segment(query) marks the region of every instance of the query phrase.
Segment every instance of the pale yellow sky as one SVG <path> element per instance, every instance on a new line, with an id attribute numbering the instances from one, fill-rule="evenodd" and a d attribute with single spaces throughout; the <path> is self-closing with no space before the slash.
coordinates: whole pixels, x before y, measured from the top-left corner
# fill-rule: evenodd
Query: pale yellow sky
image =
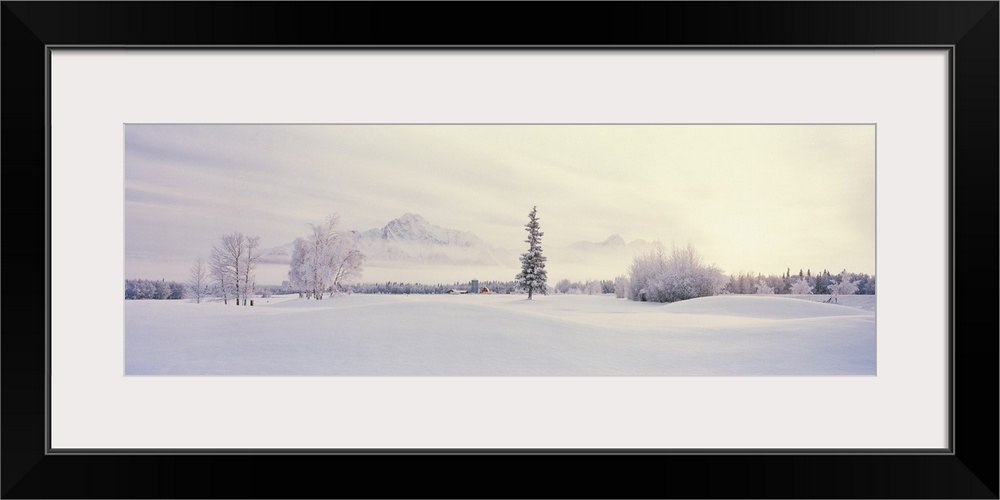
<path id="1" fill-rule="evenodd" d="M 237 230 L 260 235 L 264 247 L 286 244 L 331 212 L 340 214 L 342 228 L 361 230 L 378 227 L 407 212 L 420 214 L 436 225 L 472 232 L 496 247 L 519 248 L 528 211 L 537 204 L 546 245 L 557 247 L 580 241 L 600 241 L 615 233 L 627 240 L 641 239 L 693 245 L 705 259 L 729 273 L 748 271 L 778 274 L 787 268 L 875 273 L 875 125 L 158 125 L 126 125 L 125 206 L 126 269 L 131 259 L 158 257 L 190 261 L 206 252 L 221 234 Z"/>

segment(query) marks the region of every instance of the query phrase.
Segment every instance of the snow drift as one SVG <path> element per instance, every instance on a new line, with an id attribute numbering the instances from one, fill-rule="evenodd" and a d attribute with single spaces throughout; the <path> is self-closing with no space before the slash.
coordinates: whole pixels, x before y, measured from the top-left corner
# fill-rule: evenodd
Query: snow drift
<path id="1" fill-rule="evenodd" d="M 876 350 L 875 313 L 871 310 L 777 296 L 715 296 L 668 304 L 637 303 L 606 296 L 565 295 L 536 297 L 528 302 L 523 295 L 367 295 L 355 294 L 319 301 L 285 297 L 257 299 L 255 307 L 179 301 L 125 301 L 125 375 L 205 375 L 478 376 L 679 376 L 818 375 L 875 375 Z"/>

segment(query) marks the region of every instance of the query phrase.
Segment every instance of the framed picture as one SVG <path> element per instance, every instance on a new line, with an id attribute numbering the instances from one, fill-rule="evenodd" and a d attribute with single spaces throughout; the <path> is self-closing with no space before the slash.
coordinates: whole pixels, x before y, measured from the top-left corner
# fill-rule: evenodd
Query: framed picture
<path id="1" fill-rule="evenodd" d="M 125 376 L 553 377 L 876 376 L 876 124 L 163 124 L 125 123 L 124 128 L 124 330 Z M 651 54 L 640 67 L 681 65 L 684 61 Z M 309 65 L 337 67 L 346 61 L 323 53 Z M 586 58 L 576 54 L 589 70 L 616 58 Z M 452 66 L 440 51 L 421 64 Z M 686 234 L 703 245 L 665 241 Z M 328 207 L 332 214 L 317 220 L 318 206 Z M 398 64 L 371 53 L 375 64 Z M 769 275 L 735 270 L 769 268 Z"/>
<path id="2" fill-rule="evenodd" d="M 462 11 L 470 6 L 288 3 L 111 4 L 4 2 L 5 92 L 26 103 L 31 92 L 48 97 L 33 107 L 4 106 L 6 150 L 4 166 L 23 164 L 26 178 L 45 187 L 45 301 L 26 293 L 7 300 L 46 319 L 36 335 L 9 329 L 4 341 L 5 454 L 3 496 L 300 496 L 306 490 L 277 478 L 241 483 L 247 467 L 275 472 L 313 462 L 355 475 L 375 458 L 401 481 L 394 485 L 346 484 L 329 496 L 454 495 L 413 482 L 429 472 L 412 464 L 430 456 L 481 482 L 538 460 L 571 460 L 585 476 L 610 467 L 639 472 L 635 486 L 601 478 L 585 494 L 602 496 L 997 497 L 996 433 L 970 421 L 995 421 L 994 384 L 996 336 L 974 334 L 987 321 L 954 300 L 978 280 L 956 220 L 993 220 L 997 156 L 997 3 L 640 4 L 616 8 L 652 38 L 597 40 L 571 28 L 556 41 L 522 46 L 493 32 L 519 16 L 491 13 L 479 35 L 443 41 L 403 27 L 410 16 Z M 683 290 L 667 273 L 640 285 L 642 258 L 666 269 L 688 256 Z M 608 247 L 659 238 L 666 250 L 617 255 Z M 645 321 L 671 323 L 670 339 L 649 340 Z M 678 22 L 707 16 L 720 21 L 695 35 Z M 568 493 L 539 470 L 541 489 L 526 496 Z M 522 484 L 491 488 L 489 496 L 523 496 Z M 539 272 L 543 235 L 551 280 Z M 747 32 L 732 28 L 750 17 L 761 22 Z M 605 16 L 596 5 L 583 4 L 579 14 Z M 342 272 L 321 276 L 328 256 Z M 663 469 L 696 471 L 667 481 Z M 346 21 L 382 19 L 370 30 Z M 294 31 L 263 30 L 277 19 Z M 337 30 L 319 30 L 319 18 L 332 19 Z M 708 478 L 736 474 L 739 485 Z"/>

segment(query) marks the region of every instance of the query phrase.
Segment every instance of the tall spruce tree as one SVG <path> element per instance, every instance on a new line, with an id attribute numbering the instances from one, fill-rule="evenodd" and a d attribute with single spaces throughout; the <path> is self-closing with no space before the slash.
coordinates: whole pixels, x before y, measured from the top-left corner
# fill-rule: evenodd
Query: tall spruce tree
<path id="1" fill-rule="evenodd" d="M 541 238 L 544 234 L 540 229 L 537 214 L 537 207 L 533 207 L 529 215 L 529 222 L 524 226 L 529 235 L 525 242 L 529 244 L 529 250 L 521 255 L 522 270 L 516 277 L 520 289 L 527 290 L 529 301 L 535 291 L 543 294 L 547 294 L 547 272 L 545 268 L 546 257 L 542 253 Z"/>

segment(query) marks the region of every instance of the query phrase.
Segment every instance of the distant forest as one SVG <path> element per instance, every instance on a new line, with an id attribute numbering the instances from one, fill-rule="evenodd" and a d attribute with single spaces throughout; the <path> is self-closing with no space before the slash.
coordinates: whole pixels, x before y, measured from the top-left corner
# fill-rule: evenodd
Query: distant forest
<path id="1" fill-rule="evenodd" d="M 800 270 L 794 275 L 789 268 L 785 274 L 764 276 L 760 274 L 746 273 L 741 273 L 737 275 L 730 275 L 728 283 L 723 287 L 723 293 L 744 294 L 766 293 L 783 294 L 798 293 L 802 294 L 806 293 L 823 295 L 833 293 L 832 287 L 842 284 L 850 283 L 856 286 L 857 290 L 848 294 L 869 295 L 874 295 L 876 291 L 875 284 L 875 277 L 864 273 L 852 273 L 844 270 L 840 273 L 832 274 L 825 270 L 814 274 L 811 270 Z M 803 282 L 808 288 L 802 287 Z"/>
<path id="2" fill-rule="evenodd" d="M 769 293 L 778 294 L 805 293 L 825 295 L 833 293 L 832 288 L 847 280 L 858 288 L 850 294 L 874 295 L 876 291 L 876 277 L 862 273 L 852 273 L 845 270 L 834 275 L 825 270 L 813 273 L 810 269 L 793 273 L 790 268 L 780 275 L 765 275 L 748 272 L 729 275 L 719 294 L 754 294 Z M 515 280 L 507 281 L 477 281 L 477 290 L 473 291 L 472 282 L 456 282 L 449 284 L 430 284 L 395 282 L 365 283 L 338 286 L 339 293 L 388 294 L 445 294 L 452 290 L 476 293 L 485 287 L 493 294 L 521 293 Z M 190 284 L 164 280 L 125 279 L 125 300 L 156 299 L 165 300 L 190 298 L 194 296 Z M 563 279 L 550 288 L 550 293 L 561 294 L 617 294 L 621 291 L 615 288 L 623 286 L 622 280 L 604 280 L 572 281 Z M 255 290 L 260 297 L 283 294 L 294 294 L 299 292 L 286 282 L 281 286 L 259 286 Z M 202 296 L 221 296 L 216 286 L 206 286 L 202 292 Z"/>

